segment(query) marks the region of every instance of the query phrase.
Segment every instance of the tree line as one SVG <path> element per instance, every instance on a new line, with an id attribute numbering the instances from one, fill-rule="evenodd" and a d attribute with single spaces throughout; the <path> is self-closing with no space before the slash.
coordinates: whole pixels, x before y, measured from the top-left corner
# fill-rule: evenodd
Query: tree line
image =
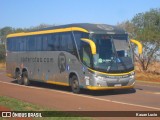
<path id="1" fill-rule="evenodd" d="M 154 9 L 150 9 L 149 11 L 141 13 L 136 14 L 131 20 L 125 21 L 121 23 L 118 23 L 117 26 L 124 29 L 129 33 L 129 37 L 133 39 L 137 39 L 138 40 L 142 43 L 143 47 L 143 51 L 142 55 L 137 54 L 136 49 L 137 49 L 136 46 L 133 46 L 135 53 L 135 57 L 136 61 L 140 64 L 141 68 L 141 70 L 146 71 L 147 71 L 150 64 L 154 61 L 160 61 L 160 8 L 156 8 Z M 11 33 L 25 32 L 28 31 L 41 29 L 52 25 L 42 24 L 41 25 L 34 27 L 22 29 L 23 28 L 17 28 L 17 29 L 10 27 L 5 27 L 1 29 L 0 30 L 0 42 L 2 43 L 0 46 L 0 60 L 4 60 L 5 58 L 5 49 L 4 45 L 6 38 L 7 35 Z M 54 26 L 53 24 L 52 26 Z"/>
<path id="2" fill-rule="evenodd" d="M 135 15 L 132 19 L 133 20 L 123 22 L 118 24 L 118 26 L 126 30 L 129 34 L 130 38 L 136 39 L 140 41 L 142 43 L 143 47 L 143 53 L 142 55 L 138 55 L 135 51 L 135 57 L 137 61 L 140 65 L 141 66 L 141 70 L 146 71 L 147 71 L 150 64 L 155 61 L 160 61 L 160 8 L 155 8 L 157 9 L 152 9 L 149 11 L 143 13 L 139 13 Z"/>
<path id="3" fill-rule="evenodd" d="M 5 48 L 6 37 L 8 34 L 15 33 L 24 32 L 37 30 L 45 28 L 50 26 L 54 26 L 56 25 L 41 24 L 39 25 L 34 27 L 26 28 L 17 28 L 7 27 L 9 26 L 0 29 L 0 62 L 4 62 L 5 60 L 5 53 L 6 55 Z"/>

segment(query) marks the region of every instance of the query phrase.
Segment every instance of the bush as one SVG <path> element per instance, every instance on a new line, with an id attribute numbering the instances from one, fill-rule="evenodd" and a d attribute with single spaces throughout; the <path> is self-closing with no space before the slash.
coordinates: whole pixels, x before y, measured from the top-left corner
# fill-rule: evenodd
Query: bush
<path id="1" fill-rule="evenodd" d="M 6 52 L 5 49 L 5 45 L 4 44 L 0 44 L 0 61 L 5 61 L 5 56 Z"/>

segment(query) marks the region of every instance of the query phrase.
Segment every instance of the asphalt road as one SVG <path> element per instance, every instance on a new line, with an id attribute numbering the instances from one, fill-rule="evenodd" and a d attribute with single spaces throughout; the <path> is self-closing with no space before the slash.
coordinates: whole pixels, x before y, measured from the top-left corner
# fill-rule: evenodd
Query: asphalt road
<path id="1" fill-rule="evenodd" d="M 82 94 L 73 94 L 70 89 L 69 87 L 58 86 L 50 84 L 41 83 L 35 82 L 33 82 L 31 86 L 18 85 L 14 79 L 7 77 L 4 70 L 0 70 L 0 96 L 7 96 L 22 100 L 28 102 L 51 108 L 62 111 L 160 111 L 160 84 L 147 83 L 143 82 L 139 82 L 137 81 L 135 86 L 135 90 L 119 90 L 99 91 L 94 91 L 84 90 L 83 89 Z M 152 118 L 151 117 L 145 118 L 143 117 L 139 118 L 138 116 L 138 119 L 145 119 L 143 120 L 151 119 L 155 120 L 156 119 L 160 119 L 160 118 L 156 117 Z M 124 118 L 122 119 L 126 119 L 128 118 Z"/>

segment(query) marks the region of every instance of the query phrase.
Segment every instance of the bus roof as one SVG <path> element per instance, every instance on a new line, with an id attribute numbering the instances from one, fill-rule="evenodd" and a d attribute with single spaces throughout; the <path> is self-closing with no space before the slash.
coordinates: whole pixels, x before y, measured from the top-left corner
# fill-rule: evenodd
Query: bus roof
<path id="1" fill-rule="evenodd" d="M 55 33 L 62 32 L 75 31 L 79 31 L 89 33 L 105 34 L 125 34 L 126 32 L 122 29 L 118 27 L 110 25 L 105 24 L 101 24 L 85 23 L 74 23 L 76 24 L 71 24 L 63 25 L 55 26 L 42 29 L 34 31 L 25 32 L 10 34 L 6 37 L 8 38 L 9 37 L 27 36 L 32 35 L 44 34 Z"/>

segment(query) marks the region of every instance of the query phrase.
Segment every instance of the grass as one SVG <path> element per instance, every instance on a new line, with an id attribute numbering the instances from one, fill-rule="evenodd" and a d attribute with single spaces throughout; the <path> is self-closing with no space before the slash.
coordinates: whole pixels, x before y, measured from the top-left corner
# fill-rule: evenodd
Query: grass
<path id="1" fill-rule="evenodd" d="M 148 73 L 140 71 L 136 71 L 136 80 L 139 80 L 151 82 L 159 82 L 160 84 L 160 75 L 155 74 L 147 72 Z"/>
<path id="2" fill-rule="evenodd" d="M 139 80 L 151 82 L 156 82 L 160 83 L 160 62 L 152 62 L 149 66 L 147 71 L 143 72 L 145 71 L 142 71 L 140 66 L 139 63 L 134 64 L 137 66 L 135 66 L 136 74 L 136 80 Z"/>
<path id="3" fill-rule="evenodd" d="M 23 101 L 8 97 L 4 96 L 0 96 L 0 106 L 4 107 L 12 111 L 55 111 L 55 110 L 47 108 L 33 104 L 29 103 Z M 32 119 L 35 120 L 40 120 L 38 119 L 43 120 L 91 120 L 90 118 L 80 117 L 79 117 L 75 115 L 70 115 L 66 113 L 56 111 L 54 115 L 57 116 L 61 116 L 59 117 L 52 117 L 36 118 Z M 4 119 L 0 118 L 0 120 L 6 120 L 8 119 Z"/>

